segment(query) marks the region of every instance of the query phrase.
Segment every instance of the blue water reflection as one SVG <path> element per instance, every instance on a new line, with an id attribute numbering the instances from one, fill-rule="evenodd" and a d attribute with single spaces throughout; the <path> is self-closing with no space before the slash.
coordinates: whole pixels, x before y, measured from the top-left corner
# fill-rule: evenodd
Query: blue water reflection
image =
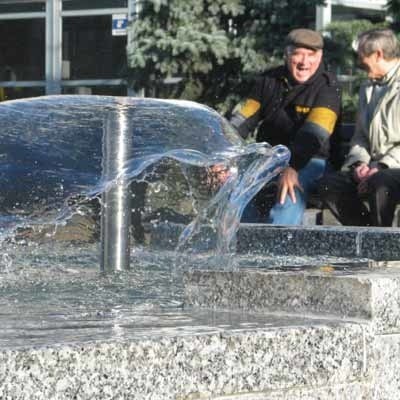
<path id="1" fill-rule="evenodd" d="M 40 216 L 51 210 L 59 213 L 69 198 L 94 197 L 105 190 L 118 176 L 104 174 L 103 158 L 105 141 L 105 126 L 110 115 L 117 113 L 123 120 L 123 128 L 128 132 L 130 140 L 122 171 L 131 179 L 137 179 L 150 166 L 165 158 L 174 159 L 180 163 L 200 167 L 206 167 L 217 164 L 231 165 L 234 159 L 261 151 L 260 157 L 266 158 L 265 145 L 246 146 L 226 120 L 213 110 L 193 102 L 104 96 L 71 95 L 67 96 L 49 96 L 4 102 L 0 104 L 0 123 L 2 127 L 0 135 L 0 178 L 2 185 L 0 196 L 0 212 L 4 215 L 16 215 L 30 218 Z M 280 150 L 279 156 L 282 165 L 288 156 Z"/>
<path id="2" fill-rule="evenodd" d="M 187 154 L 187 161 L 194 163 L 204 163 L 207 158 L 209 163 L 225 158 L 229 151 L 236 151 L 236 146 L 243 146 L 242 142 L 229 126 L 214 112 L 204 107 L 196 106 L 192 103 L 164 101 L 147 99 L 89 96 L 50 96 L 39 98 L 4 102 L 0 104 L 1 139 L 0 144 L 0 177 L 2 184 L 0 207 L 2 211 L 11 213 L 22 208 L 27 213 L 34 204 L 51 204 L 55 206 L 71 195 L 81 195 L 100 188 L 102 169 L 102 152 L 104 129 L 104 122 L 110 112 L 124 112 L 133 140 L 126 172 L 134 175 L 134 171 L 140 171 L 143 163 L 151 157 L 170 155 L 177 157 L 182 149 L 187 149 L 193 154 Z"/>

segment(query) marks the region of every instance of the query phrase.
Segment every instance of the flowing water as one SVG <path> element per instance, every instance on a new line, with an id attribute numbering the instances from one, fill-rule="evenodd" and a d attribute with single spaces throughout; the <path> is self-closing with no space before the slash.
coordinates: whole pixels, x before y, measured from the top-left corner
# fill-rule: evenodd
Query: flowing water
<path id="1" fill-rule="evenodd" d="M 190 268 L 247 267 L 268 267 L 288 264 L 286 258 L 234 257 L 235 236 L 243 209 L 250 199 L 287 164 L 289 156 L 287 149 L 281 146 L 272 148 L 266 144 L 245 144 L 225 119 L 212 110 L 191 102 L 92 96 L 49 96 L 40 98 L 4 102 L 0 104 L 0 178 L 2 183 L 0 197 L 0 346 L 16 346 L 30 344 L 65 343 L 70 341 L 116 338 L 130 334 L 150 336 L 178 330 L 201 330 L 201 317 L 183 311 L 182 272 Z M 99 273 L 99 212 L 105 193 L 122 181 L 127 182 L 125 189 L 132 192 L 132 221 L 144 231 L 140 243 L 132 242 L 130 271 L 105 275 Z M 149 223 L 155 230 L 159 222 L 183 222 L 187 225 L 181 236 L 177 252 L 153 250 L 147 239 Z M 124 133 L 118 150 L 125 154 L 117 168 L 110 168 L 103 158 L 116 131 Z M 306 264 L 312 260 L 291 257 L 290 264 Z M 200 233 L 204 225 L 210 227 L 215 236 Z"/>

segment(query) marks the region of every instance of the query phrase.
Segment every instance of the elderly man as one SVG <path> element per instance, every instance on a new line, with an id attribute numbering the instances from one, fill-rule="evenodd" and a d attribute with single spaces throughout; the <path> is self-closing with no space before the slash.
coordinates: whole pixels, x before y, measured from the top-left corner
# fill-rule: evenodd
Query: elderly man
<path id="1" fill-rule="evenodd" d="M 400 200 L 400 50 L 398 41 L 394 33 L 388 29 L 374 29 L 361 34 L 356 42 L 356 48 L 360 65 L 367 73 L 369 79 L 360 88 L 358 116 L 354 135 L 351 144 L 350 150 L 341 172 L 328 176 L 321 181 L 320 190 L 321 195 L 327 205 L 342 224 L 347 225 L 360 225 L 391 226 L 396 205 Z"/>
<path id="2" fill-rule="evenodd" d="M 325 70 L 322 59 L 323 53 L 323 38 L 318 32 L 307 29 L 296 29 L 288 33 L 285 50 L 285 65 L 266 72 L 261 78 L 257 79 L 251 93 L 240 109 L 232 115 L 231 122 L 238 130 L 242 137 L 246 138 L 251 132 L 257 129 L 256 141 L 260 142 L 265 141 L 273 145 L 282 144 L 287 146 L 291 151 L 290 165 L 280 175 L 276 181 L 277 187 L 277 195 L 269 207 L 262 197 L 263 193 L 248 205 L 242 220 L 246 222 L 264 222 L 278 224 L 301 224 L 309 192 L 315 189 L 317 182 L 325 173 L 329 151 L 330 137 L 336 126 L 340 109 L 340 90 L 335 76 Z"/>

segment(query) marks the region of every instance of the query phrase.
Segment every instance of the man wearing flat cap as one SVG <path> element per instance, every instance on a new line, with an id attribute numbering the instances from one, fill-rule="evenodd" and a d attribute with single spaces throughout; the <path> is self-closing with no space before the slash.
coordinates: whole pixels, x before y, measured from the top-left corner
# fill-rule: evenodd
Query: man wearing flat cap
<path id="1" fill-rule="evenodd" d="M 276 181 L 277 194 L 270 205 L 266 204 L 264 197 L 268 197 L 263 190 L 247 207 L 242 218 L 243 222 L 263 222 L 288 225 L 297 225 L 302 223 L 308 195 L 317 186 L 317 182 L 324 174 L 327 167 L 330 148 L 330 138 L 335 129 L 340 109 L 341 97 L 339 85 L 334 75 L 326 71 L 322 62 L 323 48 L 323 39 L 320 33 L 309 29 L 294 29 L 286 37 L 285 58 L 285 65 L 269 70 L 256 80 L 252 90 L 240 109 L 232 114 L 231 122 L 245 139 L 250 133 L 256 130 L 256 141 L 267 142 L 273 145 L 283 144 L 291 150 L 291 157 L 289 165 L 279 176 Z"/>

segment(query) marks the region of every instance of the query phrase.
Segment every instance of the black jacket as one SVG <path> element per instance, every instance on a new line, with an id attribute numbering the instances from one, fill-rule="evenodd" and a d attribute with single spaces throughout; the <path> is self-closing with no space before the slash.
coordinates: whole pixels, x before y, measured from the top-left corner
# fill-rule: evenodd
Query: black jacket
<path id="1" fill-rule="evenodd" d="M 326 71 L 321 63 L 319 69 L 306 83 L 300 84 L 291 79 L 289 72 L 285 66 L 278 67 L 267 72 L 262 76 L 256 79 L 253 89 L 242 107 L 231 117 L 231 122 L 238 130 L 242 137 L 246 137 L 257 128 L 257 142 L 265 141 L 273 145 L 282 144 L 288 147 L 291 152 L 290 165 L 297 170 L 301 169 L 313 157 L 328 158 L 330 138 L 335 129 L 340 112 L 341 94 L 339 85 L 334 75 Z"/>

